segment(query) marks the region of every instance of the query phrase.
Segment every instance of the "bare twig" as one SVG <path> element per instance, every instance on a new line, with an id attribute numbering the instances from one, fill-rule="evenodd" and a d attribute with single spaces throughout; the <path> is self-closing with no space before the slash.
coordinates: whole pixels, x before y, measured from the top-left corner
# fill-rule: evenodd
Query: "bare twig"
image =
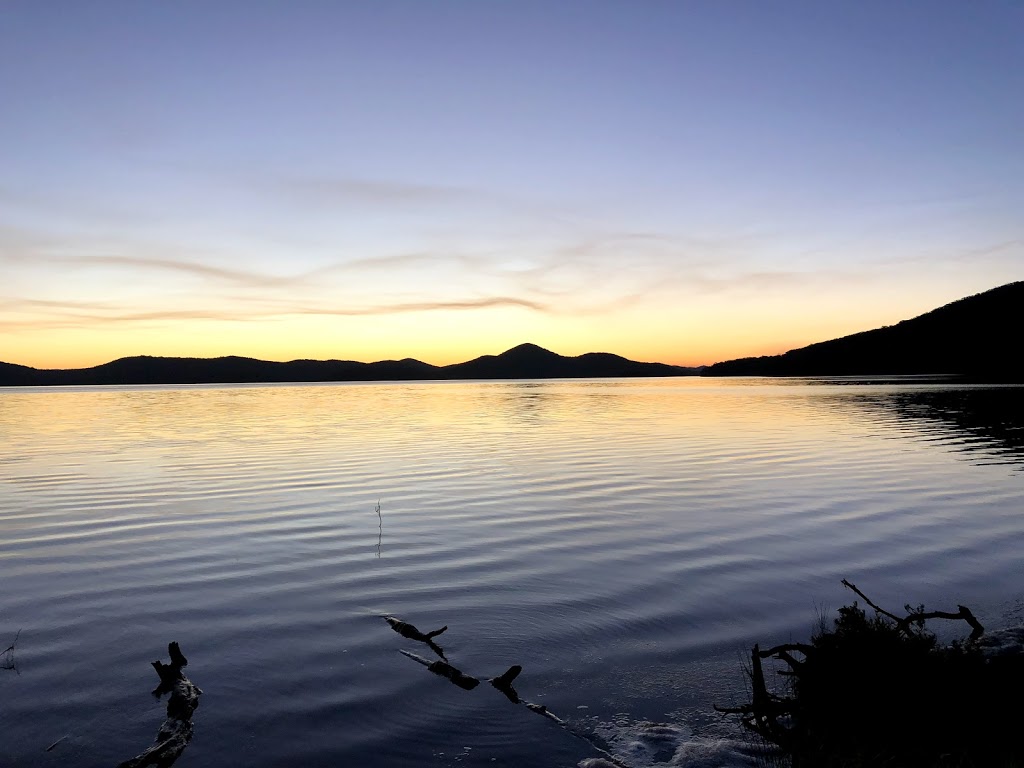
<path id="1" fill-rule="evenodd" d="M 877 612 L 893 620 L 898 624 L 902 622 L 902 618 L 884 609 L 877 605 L 853 584 L 844 578 L 841 583 L 846 587 L 852 590 L 859 596 L 873 609 Z"/>
<path id="2" fill-rule="evenodd" d="M 19 629 L 16 634 L 14 639 L 10 645 L 0 653 L 4 657 L 0 661 L 0 669 L 16 670 L 16 666 L 14 658 L 14 654 L 17 642 L 20 636 L 21 629 Z"/>
<path id="3" fill-rule="evenodd" d="M 912 624 L 921 624 L 925 621 L 931 619 L 964 620 L 972 629 L 970 640 L 977 640 L 984 632 L 984 628 L 973 614 L 966 606 L 958 605 L 959 612 L 955 613 L 940 611 L 933 611 L 927 612 L 910 610 L 907 616 L 900 617 L 879 607 L 852 583 L 844 578 L 841 583 L 859 596 L 872 608 L 879 613 L 895 621 L 899 630 L 905 634 L 910 634 Z"/>
<path id="4" fill-rule="evenodd" d="M 375 510 L 378 515 L 379 519 L 379 533 L 377 547 L 377 557 L 380 558 L 381 556 L 382 534 L 382 517 L 380 501 L 379 498 L 375 506 Z"/>

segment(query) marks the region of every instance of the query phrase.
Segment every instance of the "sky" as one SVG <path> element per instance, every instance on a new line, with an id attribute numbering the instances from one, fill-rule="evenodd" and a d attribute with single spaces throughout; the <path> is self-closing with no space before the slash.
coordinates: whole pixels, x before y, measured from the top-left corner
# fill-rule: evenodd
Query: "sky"
<path id="1" fill-rule="evenodd" d="M 39 367 L 87 367 L 131 354 L 375 360 L 410 357 L 445 365 L 532 341 L 567 356 L 595 350 L 689 366 L 770 353 L 897 322 L 965 296 L 1024 278 L 1024 5 L 1016 0 L 841 2 L 682 0 L 318 2 L 6 0 L 0 4 L 0 360 Z"/>

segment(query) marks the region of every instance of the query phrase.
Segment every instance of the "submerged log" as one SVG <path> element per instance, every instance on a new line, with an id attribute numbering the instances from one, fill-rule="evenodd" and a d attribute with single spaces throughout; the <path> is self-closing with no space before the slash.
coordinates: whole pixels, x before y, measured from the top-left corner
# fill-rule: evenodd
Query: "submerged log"
<path id="1" fill-rule="evenodd" d="M 512 665 L 506 672 L 499 676 L 490 680 L 491 685 L 501 692 L 504 695 L 514 704 L 520 704 L 520 699 L 513 685 L 514 680 L 522 671 L 521 665 Z"/>
<path id="2" fill-rule="evenodd" d="M 448 630 L 447 625 L 435 630 L 426 633 L 422 632 L 410 623 L 403 621 L 392 616 L 385 615 L 384 618 L 394 631 L 406 638 L 421 642 L 427 645 L 442 659 L 446 659 L 442 648 L 435 643 L 433 639 Z"/>
<path id="3" fill-rule="evenodd" d="M 160 678 L 160 684 L 153 690 L 153 695 L 159 697 L 166 693 L 171 693 L 167 705 L 167 716 L 157 732 L 154 745 L 142 753 L 119 764 L 118 768 L 140 768 L 145 765 L 166 768 L 174 763 L 191 740 L 193 733 L 192 715 L 199 704 L 199 697 L 203 692 L 183 674 L 182 670 L 188 663 L 177 642 L 171 642 L 168 647 L 170 664 L 165 664 L 158 660 L 151 663 Z"/>
<path id="4" fill-rule="evenodd" d="M 592 734 L 581 731 L 549 710 L 546 706 L 521 699 L 513 684 L 522 671 L 522 666 L 517 664 L 508 668 L 504 673 L 488 680 L 492 686 L 504 695 L 513 705 L 523 705 L 529 710 L 554 723 L 571 735 L 585 742 L 593 749 L 603 756 L 605 761 L 616 768 L 628 768 L 627 764 L 605 749 Z M 404 637 L 426 643 L 441 656 L 441 660 L 431 661 L 405 649 L 399 649 L 400 653 L 426 667 L 430 672 L 447 679 L 457 686 L 467 691 L 475 689 L 480 683 L 479 679 L 464 673 L 452 665 L 440 652 L 431 639 L 447 630 L 447 625 L 430 633 L 422 633 L 411 624 L 389 616 L 383 616 L 392 628 Z"/>
<path id="5" fill-rule="evenodd" d="M 432 662 L 409 651 L 402 650 L 398 651 L 408 657 L 427 667 L 430 672 L 447 679 L 464 690 L 472 690 L 480 683 L 479 679 L 465 674 L 447 662 L 440 660 Z"/>
<path id="6" fill-rule="evenodd" d="M 414 625 L 391 616 L 384 616 L 385 619 L 393 629 L 404 637 L 424 642 L 429 642 L 435 637 L 447 631 L 448 627 L 446 625 L 436 630 L 424 633 L 417 629 Z"/>

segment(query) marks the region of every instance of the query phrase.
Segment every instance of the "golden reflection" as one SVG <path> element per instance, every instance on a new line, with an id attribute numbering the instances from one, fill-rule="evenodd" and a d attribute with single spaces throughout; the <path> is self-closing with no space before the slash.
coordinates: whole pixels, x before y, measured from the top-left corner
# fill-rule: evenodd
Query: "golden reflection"
<path id="1" fill-rule="evenodd" d="M 1018 457 L 1022 449 L 1019 387 L 974 390 L 936 385 L 902 386 L 788 382 L 767 384 L 762 380 L 681 378 L 671 379 L 377 383 L 274 385 L 10 389 L 0 392 L 0 429 L 13 447 L 20 441 L 51 443 L 49 463 L 55 466 L 88 442 L 144 456 L 149 449 L 217 448 L 230 452 L 239 444 L 267 450 L 296 441 L 318 441 L 347 446 L 355 435 L 366 444 L 454 444 L 471 434 L 507 439 L 512 450 L 518 435 L 534 440 L 542 431 L 548 440 L 642 440 L 649 444 L 685 437 L 685 442 L 737 446 L 773 443 L 788 435 L 801 444 L 831 445 L 887 431 L 967 440 L 965 447 L 1001 449 L 1003 456 Z"/>

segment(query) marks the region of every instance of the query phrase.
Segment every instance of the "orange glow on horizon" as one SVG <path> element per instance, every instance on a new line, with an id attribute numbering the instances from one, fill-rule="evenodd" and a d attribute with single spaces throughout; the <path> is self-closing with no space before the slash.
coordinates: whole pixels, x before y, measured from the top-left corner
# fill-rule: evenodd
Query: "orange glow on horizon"
<path id="1" fill-rule="evenodd" d="M 7 335 L 2 361 L 39 368 L 81 368 L 103 364 L 119 358 L 140 355 L 205 358 L 235 355 L 271 361 L 344 359 L 368 362 L 409 357 L 441 366 L 499 353 L 523 343 L 534 343 L 559 354 L 570 356 L 602 351 L 645 362 L 657 362 L 693 367 L 740 357 L 779 354 L 787 350 L 873 327 L 868 322 L 838 319 L 810 324 L 802 319 L 767 315 L 759 319 L 721 309 L 688 316 L 680 313 L 656 315 L 637 311 L 611 316 L 584 316 L 557 318 L 557 322 L 522 310 L 504 309 L 477 313 L 470 323 L 464 313 L 435 313 L 366 319 L 302 317 L 250 322 L 184 321 L 171 325 L 120 328 L 24 329 Z"/>
<path id="2" fill-rule="evenodd" d="M 689 295 L 684 301 L 678 296 L 657 295 L 610 310 L 568 313 L 548 312 L 516 306 L 383 313 L 369 316 L 298 314 L 231 320 L 199 318 L 70 322 L 67 315 L 52 315 L 0 325 L 5 335 L 0 361 L 42 368 L 87 368 L 134 355 L 207 358 L 234 355 L 273 361 L 338 359 L 365 362 L 409 358 L 441 366 L 499 353 L 528 341 L 565 356 L 604 351 L 634 360 L 694 367 L 742 357 L 770 355 L 908 319 L 960 297 L 947 295 L 938 300 L 922 294 L 913 302 L 895 287 L 866 294 L 862 286 L 842 286 L 843 290 L 792 293 L 780 291 L 729 296 L 713 293 Z"/>

